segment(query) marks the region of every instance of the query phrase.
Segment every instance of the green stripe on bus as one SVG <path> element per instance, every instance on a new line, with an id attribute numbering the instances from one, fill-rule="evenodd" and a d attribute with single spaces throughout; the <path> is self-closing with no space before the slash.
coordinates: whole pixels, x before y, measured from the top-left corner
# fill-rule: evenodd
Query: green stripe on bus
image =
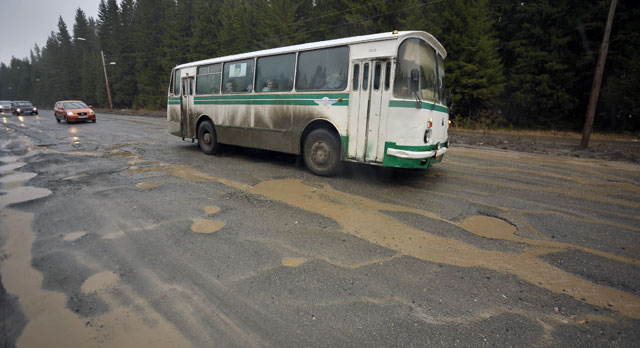
<path id="1" fill-rule="evenodd" d="M 285 100 L 281 99 L 261 100 L 254 100 L 244 99 L 240 100 L 234 99 L 227 99 L 225 100 L 195 100 L 194 103 L 196 105 L 293 105 L 316 106 L 320 105 L 313 100 Z M 333 106 L 348 106 L 348 100 L 342 100 L 331 105 Z"/>
<path id="2" fill-rule="evenodd" d="M 415 108 L 416 108 L 416 101 L 403 101 L 393 100 L 389 102 L 389 107 Z M 449 113 L 449 109 L 443 106 L 442 106 L 427 102 L 422 102 L 422 108 L 425 109 L 432 109 L 432 108 L 436 111 L 442 112 Z"/>

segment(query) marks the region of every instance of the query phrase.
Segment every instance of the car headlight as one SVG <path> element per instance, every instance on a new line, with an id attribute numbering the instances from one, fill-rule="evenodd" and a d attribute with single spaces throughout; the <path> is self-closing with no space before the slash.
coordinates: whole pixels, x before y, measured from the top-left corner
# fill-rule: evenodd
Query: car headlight
<path id="1" fill-rule="evenodd" d="M 73 112 L 69 111 L 67 113 L 68 116 L 73 116 Z"/>
<path id="2" fill-rule="evenodd" d="M 19 108 L 15 110 L 18 112 L 21 112 L 21 109 Z"/>
<path id="3" fill-rule="evenodd" d="M 37 111 L 37 107 L 33 107 L 33 111 Z"/>
<path id="4" fill-rule="evenodd" d="M 89 112 L 90 115 L 93 115 L 94 113 L 93 109 L 92 111 L 91 109 Z"/>

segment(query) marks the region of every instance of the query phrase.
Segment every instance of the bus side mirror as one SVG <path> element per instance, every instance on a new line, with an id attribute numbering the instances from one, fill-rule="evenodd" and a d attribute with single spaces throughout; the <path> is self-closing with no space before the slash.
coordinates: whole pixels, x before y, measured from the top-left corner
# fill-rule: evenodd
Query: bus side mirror
<path id="1" fill-rule="evenodd" d="M 412 69 L 411 72 L 411 92 L 417 92 L 419 89 L 419 80 L 420 74 L 418 69 Z"/>

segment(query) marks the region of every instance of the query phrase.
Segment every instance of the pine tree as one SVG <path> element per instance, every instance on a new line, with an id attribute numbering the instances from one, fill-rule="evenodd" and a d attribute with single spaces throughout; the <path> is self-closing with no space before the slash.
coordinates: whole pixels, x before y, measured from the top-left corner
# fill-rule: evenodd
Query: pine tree
<path id="1" fill-rule="evenodd" d="M 136 46 L 134 42 L 134 36 L 135 4 L 134 0 L 122 0 L 118 15 L 119 24 L 120 22 L 118 55 L 114 58 L 117 60 L 116 65 L 110 65 L 112 77 L 110 75 L 110 82 L 113 87 L 112 97 L 114 106 L 121 108 L 132 108 L 137 91 L 136 80 L 135 81 L 137 59 Z"/>
<path id="2" fill-rule="evenodd" d="M 259 30 L 263 48 L 279 47 L 302 43 L 307 39 L 303 24 L 300 17 L 303 14 L 300 12 L 302 1 L 286 0 L 272 0 L 274 1 L 263 2 L 258 15 Z"/>
<path id="3" fill-rule="evenodd" d="M 436 24 L 433 28 L 433 33 L 444 46 L 448 53 L 445 63 L 446 69 L 446 84 L 452 88 L 453 112 L 465 117 L 478 117 L 495 116 L 495 107 L 499 102 L 499 98 L 503 93 L 505 84 L 504 69 L 498 51 L 499 44 L 493 27 L 494 21 L 487 0 L 451 0 L 434 9 L 429 15 L 430 21 Z"/>
<path id="4" fill-rule="evenodd" d="M 136 58 L 136 71 L 135 78 L 138 93 L 134 99 L 134 107 L 156 109 L 160 109 L 166 105 L 166 88 L 168 72 L 165 71 L 165 65 L 163 61 L 163 56 L 166 52 L 164 39 L 167 26 L 165 14 L 172 2 L 171 0 L 138 0 L 135 12 L 133 28 L 134 36 L 134 43 L 137 49 Z"/>
<path id="5" fill-rule="evenodd" d="M 255 43 L 253 35 L 259 30 L 253 25 L 254 19 L 252 15 L 256 12 L 254 7 L 252 7 L 253 1 L 249 0 L 224 0 L 220 12 L 220 29 L 218 32 L 218 40 L 216 40 L 218 45 L 218 56 L 230 55 L 247 51 L 251 51 L 252 47 Z"/>
<path id="6" fill-rule="evenodd" d="M 555 127 L 559 124 L 564 125 L 569 113 L 576 107 L 577 97 L 572 94 L 577 78 L 577 73 L 572 66 L 576 61 L 576 56 L 569 48 L 576 31 L 573 26 L 567 24 L 567 18 L 571 17 L 574 10 L 564 1 L 541 0 L 523 3 L 516 7 L 511 19 L 518 26 L 509 42 L 505 43 L 505 48 L 512 57 L 513 63 L 509 68 L 507 90 L 515 107 L 511 112 L 517 114 L 521 124 L 549 127 Z"/>
<path id="7" fill-rule="evenodd" d="M 74 98 L 77 94 L 77 88 L 74 88 L 74 65 L 75 61 L 73 53 L 73 48 L 70 36 L 66 24 L 60 15 L 58 23 L 58 28 L 57 39 L 59 47 L 56 57 L 56 62 L 61 69 L 60 80 L 61 78 L 61 85 L 60 95 L 69 98 Z"/>

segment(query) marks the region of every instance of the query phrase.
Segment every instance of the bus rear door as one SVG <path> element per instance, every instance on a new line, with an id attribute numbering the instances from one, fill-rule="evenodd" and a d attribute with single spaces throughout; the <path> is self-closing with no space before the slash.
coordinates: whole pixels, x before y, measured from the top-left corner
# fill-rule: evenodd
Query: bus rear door
<path id="1" fill-rule="evenodd" d="M 190 123 L 192 123 L 188 121 L 193 119 L 193 102 L 195 85 L 193 76 L 187 76 L 182 78 L 181 110 L 180 125 L 181 130 L 182 138 L 188 137 L 192 138 L 196 136 L 195 134 L 195 130 L 190 127 Z"/>

